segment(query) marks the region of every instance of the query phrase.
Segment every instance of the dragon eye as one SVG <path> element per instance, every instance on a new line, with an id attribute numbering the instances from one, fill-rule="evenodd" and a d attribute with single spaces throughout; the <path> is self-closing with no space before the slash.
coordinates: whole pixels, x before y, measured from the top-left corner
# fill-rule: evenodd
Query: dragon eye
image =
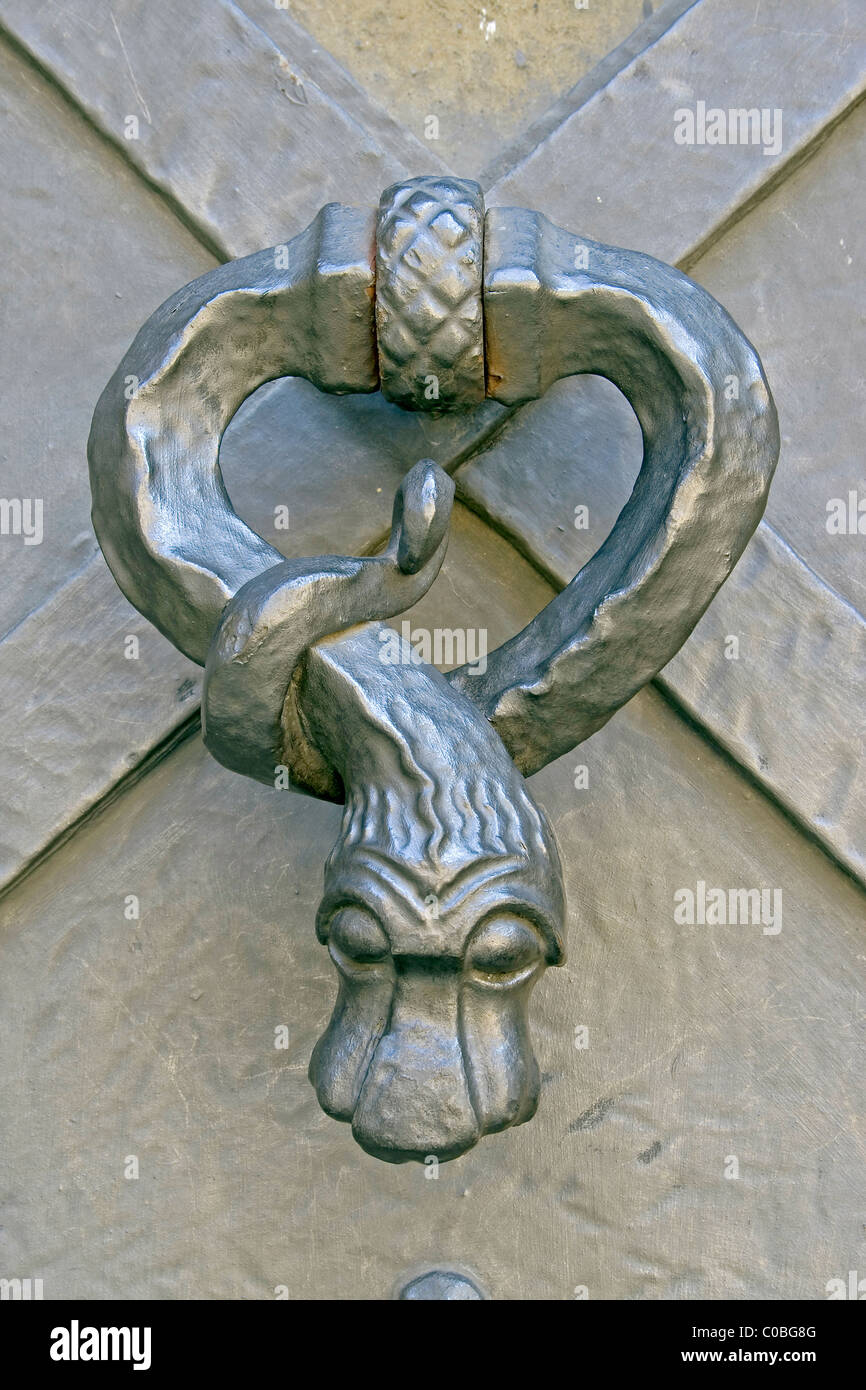
<path id="1" fill-rule="evenodd" d="M 359 907 L 349 906 L 338 910 L 331 920 L 329 931 L 329 943 L 350 960 L 359 963 L 370 963 L 382 960 L 389 954 L 389 945 L 386 936 L 372 914 Z"/>
<path id="2" fill-rule="evenodd" d="M 507 977 L 520 974 L 536 964 L 545 952 L 539 933 L 531 923 L 517 916 L 503 914 L 488 919 L 480 928 L 470 943 L 466 956 L 467 968 L 493 980 L 503 981 Z"/>

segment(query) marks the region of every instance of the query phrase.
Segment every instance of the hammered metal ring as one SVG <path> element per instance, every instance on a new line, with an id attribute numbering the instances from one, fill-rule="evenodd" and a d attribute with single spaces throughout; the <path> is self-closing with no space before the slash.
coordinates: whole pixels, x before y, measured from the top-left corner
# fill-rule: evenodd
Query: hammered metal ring
<path id="1" fill-rule="evenodd" d="M 460 669 L 448 678 L 485 710 L 523 773 L 531 772 L 593 733 L 674 655 L 735 563 L 762 514 L 779 447 L 775 410 L 757 354 L 721 306 L 686 276 L 651 257 L 578 238 L 526 209 L 491 209 L 483 219 L 480 187 L 468 181 L 436 176 L 404 181 L 385 191 L 377 214 L 329 204 L 293 242 L 220 266 L 168 300 L 144 326 L 99 401 L 89 441 L 94 526 L 114 575 L 129 600 L 196 662 L 230 649 L 254 696 L 254 621 L 237 618 L 243 587 L 270 570 L 274 587 L 288 579 L 284 557 L 236 516 L 221 479 L 220 436 L 243 400 L 264 382 L 283 375 L 303 375 L 323 390 L 340 393 L 378 389 L 413 410 L 459 408 L 486 396 L 510 405 L 539 397 L 558 378 L 586 371 L 607 377 L 626 394 L 642 427 L 645 457 L 634 491 L 606 542 L 570 585 L 519 635 L 490 656 L 485 677 L 469 681 Z M 278 737 L 285 699 L 270 675 L 269 714 L 248 727 L 249 772 L 260 777 L 265 765 L 291 756 Z M 236 716 L 215 702 L 208 721 L 216 731 Z M 318 770 L 318 794 L 335 794 L 336 782 Z M 739 397 L 726 400 L 720 384 L 734 375 Z M 240 771 L 243 757 L 225 748 L 225 760 Z M 228 647 L 219 634 L 220 620 L 235 632 Z M 261 580 L 249 596 L 254 606 L 261 601 Z M 139 384 L 130 401 L 125 387 L 132 376 Z M 214 752 L 221 757 L 225 738 L 214 735 Z M 251 639 L 239 648 L 237 633 L 248 628 Z"/>

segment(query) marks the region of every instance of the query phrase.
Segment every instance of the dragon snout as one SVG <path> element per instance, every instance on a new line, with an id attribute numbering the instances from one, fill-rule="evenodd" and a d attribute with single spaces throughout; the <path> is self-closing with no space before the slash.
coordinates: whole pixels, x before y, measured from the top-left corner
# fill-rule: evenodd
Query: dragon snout
<path id="1" fill-rule="evenodd" d="M 392 960 L 347 970 L 345 957 L 337 962 L 342 984 L 330 1024 L 313 1053 L 309 1074 L 325 1112 L 351 1123 L 355 1139 L 368 1153 L 390 1162 L 423 1161 L 432 1156 L 441 1161 L 456 1157 L 477 1143 L 481 1130 L 472 1102 L 459 1023 L 459 976 L 442 961 L 430 961 L 410 970 Z"/>
<path id="2" fill-rule="evenodd" d="M 447 1002 L 436 1017 L 419 1010 L 415 991 L 398 988 L 389 1028 L 379 1041 L 360 1091 L 352 1122 L 354 1137 L 368 1153 L 391 1162 L 422 1161 L 432 1156 L 441 1161 L 457 1157 L 477 1143 L 481 1130 L 472 1104 L 456 1017 L 449 1018 Z"/>
<path id="3" fill-rule="evenodd" d="M 424 1056 L 408 1057 L 399 1040 L 390 1035 L 383 1039 L 359 1098 L 352 1125 L 354 1138 L 370 1155 L 393 1162 L 420 1161 L 435 1157 L 439 1162 L 458 1157 L 476 1144 L 480 1131 L 467 1088 L 459 1048 L 441 1046 L 438 1039 L 426 1044 Z"/>
<path id="4" fill-rule="evenodd" d="M 524 1121 L 534 1113 L 538 1095 L 538 1072 L 526 1024 L 525 1007 L 530 978 L 510 988 L 473 983 L 462 961 L 446 958 L 405 959 L 392 956 L 352 963 L 333 941 L 330 949 L 340 977 L 340 989 L 332 1018 L 312 1057 L 309 1075 L 325 1113 L 351 1123 L 355 1140 L 371 1155 L 394 1163 L 454 1159 L 473 1147 L 482 1135 Z"/>

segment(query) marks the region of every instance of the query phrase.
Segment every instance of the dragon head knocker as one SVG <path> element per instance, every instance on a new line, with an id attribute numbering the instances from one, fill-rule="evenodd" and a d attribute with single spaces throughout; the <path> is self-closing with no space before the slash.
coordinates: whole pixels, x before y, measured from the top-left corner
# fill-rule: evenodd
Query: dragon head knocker
<path id="1" fill-rule="evenodd" d="M 480 1135 L 528 1119 L 536 1109 L 539 1081 L 527 1028 L 527 997 L 546 966 L 562 960 L 563 897 L 557 849 L 550 829 L 489 722 L 438 673 L 413 666 L 383 667 L 377 633 L 369 627 L 320 645 L 310 656 L 301 695 L 307 707 L 324 713 L 337 707 L 345 718 L 329 722 L 322 740 L 342 772 L 347 796 L 340 837 L 328 861 L 317 926 L 340 975 L 340 992 L 331 1022 L 313 1055 L 310 1074 L 324 1110 L 351 1123 L 362 1146 L 381 1158 L 451 1158 L 469 1148 Z"/>
<path id="2" fill-rule="evenodd" d="M 684 275 L 646 256 L 579 239 L 523 209 L 484 210 L 476 184 L 434 176 L 387 189 L 377 215 L 329 204 L 292 243 L 220 267 L 174 295 L 143 327 L 97 405 L 89 445 L 95 529 L 125 595 L 187 654 L 205 666 L 203 737 L 223 764 L 272 785 L 280 769 L 293 789 L 344 804 L 339 839 L 329 858 L 316 928 L 336 967 L 340 985 L 332 1018 L 311 1059 L 310 1076 L 325 1111 L 348 1122 L 362 1147 L 387 1161 L 456 1157 L 486 1134 L 532 1117 L 540 1080 L 527 1029 L 527 998 L 545 967 L 563 960 L 564 895 L 555 838 L 523 779 L 594 732 L 675 654 L 736 562 L 762 513 L 778 450 L 776 413 L 756 352 L 717 303 Z M 384 621 L 412 606 L 432 585 L 445 554 L 454 484 L 430 459 L 416 464 L 398 488 L 389 543 L 380 555 L 287 560 L 237 518 L 221 480 L 218 444 L 241 401 L 267 379 L 300 374 L 329 392 L 376 390 L 409 409 L 454 409 L 491 397 L 511 406 L 539 396 L 557 378 L 581 371 L 607 376 L 626 394 L 643 429 L 644 463 L 630 499 L 596 556 L 526 629 L 491 655 L 483 674 L 466 666 L 444 675 L 413 657 L 383 659 L 396 638 Z M 733 374 L 739 385 L 734 400 L 723 388 Z"/>

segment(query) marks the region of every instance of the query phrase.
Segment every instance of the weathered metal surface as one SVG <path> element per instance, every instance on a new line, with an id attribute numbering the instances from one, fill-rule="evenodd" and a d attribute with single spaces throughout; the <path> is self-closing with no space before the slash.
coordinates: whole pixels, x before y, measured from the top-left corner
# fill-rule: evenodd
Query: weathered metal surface
<path id="1" fill-rule="evenodd" d="M 491 188 L 512 170 L 518 167 L 531 152 L 566 120 L 577 112 L 641 56 L 652 62 L 652 50 L 658 40 L 697 0 L 663 0 L 655 5 L 643 4 L 643 20 L 624 40 L 611 50 L 565 94 L 553 102 L 538 119 L 532 121 L 489 162 L 485 163 L 479 179 L 485 189 Z M 260 18 L 268 0 L 243 0 L 245 12 Z M 682 56 L 684 65 L 688 62 L 689 55 L 684 52 Z"/>
<path id="2" fill-rule="evenodd" d="M 312 80 L 312 85 L 371 141 L 406 168 L 418 167 L 419 161 L 429 167 L 448 172 L 434 143 L 421 137 L 423 133 L 400 123 L 382 107 L 378 93 L 368 93 L 339 60 L 283 5 L 277 6 L 273 0 L 245 0 L 234 6 L 247 16 L 257 28 L 267 34 L 279 51 L 286 55 L 292 67 L 304 83 Z M 220 80 L 228 87 L 235 85 L 231 64 L 227 63 Z M 353 159 L 351 147 L 339 151 L 335 145 L 329 155 Z"/>
<path id="3" fill-rule="evenodd" d="M 405 138 L 392 144 L 387 129 L 372 134 L 348 114 L 303 70 L 230 0 L 189 0 L 180 25 L 172 6 L 139 0 L 77 0 L 64 8 L 3 0 L 0 20 L 62 86 L 77 91 L 84 111 L 181 213 L 209 248 L 222 257 L 237 257 L 300 231 L 330 196 L 348 203 L 373 201 L 384 186 L 404 173 L 402 158 L 416 143 Z M 128 116 L 136 117 L 136 138 L 129 138 Z M 193 124 L 199 134 L 187 139 Z"/>
<path id="4" fill-rule="evenodd" d="M 400 1272 L 433 1252 L 474 1263 L 506 1298 L 571 1297 L 571 1274 L 595 1296 L 825 1297 L 826 1278 L 857 1262 L 856 1173 L 864 1162 L 853 1069 L 861 899 L 674 717 L 636 723 L 656 702 L 643 694 L 586 748 L 593 783 L 577 797 L 594 821 L 571 884 L 589 949 L 544 987 L 541 1050 L 575 1072 L 573 1088 L 548 1077 L 552 1101 L 516 1147 L 507 1135 L 418 1188 L 410 1172 L 388 1172 L 395 1188 L 383 1202 L 368 1161 L 308 1103 L 302 1068 L 327 1011 L 326 988 L 274 924 L 310 920 L 322 839 L 332 833 L 331 808 L 306 801 L 293 816 L 288 857 L 275 881 L 272 848 L 284 831 L 285 807 L 261 824 L 261 788 L 222 786 L 217 767 L 184 761 L 143 817 L 147 784 L 128 796 L 9 901 L 4 948 L 13 1098 L 5 1230 L 12 1258 L 46 1271 L 55 1294 L 272 1297 L 275 1283 L 314 1297 L 382 1297 Z M 862 849 L 863 802 L 847 775 L 862 709 L 863 622 L 766 527 L 673 665 L 681 702 L 834 852 L 840 828 Z M 3 782 L 20 806 L 18 864 L 73 819 L 175 723 L 195 669 L 131 613 L 96 562 L 4 642 Z M 408 416 L 398 431 L 380 397 L 320 401 L 304 382 L 266 387 L 226 436 L 227 478 L 236 510 L 277 548 L 364 554 L 364 526 L 383 536 L 391 496 L 405 466 L 426 453 L 451 466 L 450 443 L 413 445 L 408 432 L 434 422 Z M 729 3 L 705 53 L 698 22 L 667 56 L 651 51 L 625 79 L 636 96 L 660 75 L 667 84 L 643 110 L 612 100 L 610 140 L 572 121 L 581 175 L 563 182 L 564 222 L 583 227 L 612 205 L 611 241 L 633 238 L 633 193 L 669 137 L 670 105 L 700 94 L 723 70 L 739 105 L 791 95 L 815 142 L 849 80 L 857 33 L 823 6 L 795 26 L 774 14 L 766 36 L 748 27 L 768 10 Z M 585 555 L 567 545 L 571 499 L 590 502 L 595 543 L 618 449 L 608 415 L 554 410 L 557 399 L 587 400 L 597 383 L 585 377 L 526 411 L 504 446 L 548 455 L 558 471 L 517 472 L 523 507 L 521 546 L 565 584 Z M 192 80 L 173 93 L 170 140 L 149 141 L 138 165 L 154 183 L 209 144 L 227 209 L 250 175 L 245 103 L 259 101 L 242 25 L 208 51 L 208 77 L 233 118 L 222 126 Z M 19 6 L 34 49 L 115 141 L 112 113 L 137 108 L 109 15 L 81 5 L 80 42 L 61 53 L 80 6 Z M 669 935 L 667 887 L 699 865 L 739 883 L 758 873 L 785 884 L 785 929 L 769 956 L 733 941 L 735 928 Z M 435 624 L 460 587 L 471 624 L 481 592 L 493 642 L 522 624 L 545 599 L 539 580 L 479 525 L 427 612 Z M 734 273 L 707 281 L 761 346 L 791 425 L 823 438 L 848 319 L 809 367 L 798 416 L 794 343 L 810 340 L 795 327 L 786 358 L 758 321 Z M 706 222 L 703 246 L 738 209 L 738 194 L 723 187 L 736 153 L 691 151 L 648 171 L 659 192 L 653 229 L 661 256 L 675 259 L 684 197 Z M 248 972 L 263 1015 L 281 1017 L 286 948 L 296 991 L 319 990 L 318 1014 L 280 1071 L 299 1136 L 287 1154 L 241 993 Z M 254 210 L 266 227 L 238 250 L 292 233 L 320 200 L 321 165 L 307 181 L 300 142 L 279 179 L 258 181 Z M 784 256 L 761 314 L 803 300 L 808 325 L 837 235 L 854 244 L 831 199 L 802 263 Z M 595 1013 L 606 1004 L 607 1055 L 570 1056 L 571 1003 L 585 984 Z M 118 956 L 116 901 L 130 879 L 145 885 L 154 916 Z M 116 1182 L 118 1122 L 155 1157 L 151 1187 Z M 781 230 L 791 236 L 826 188 L 801 181 L 824 167 L 831 145 L 792 184 Z M 751 1155 L 747 1181 L 719 1183 L 714 1140 L 735 1136 Z M 212 954 L 201 1008 L 164 990 L 202 957 Z M 757 292 L 769 282 L 757 249 L 774 224 L 749 218 L 759 241 L 737 245 Z M 565 758 L 559 837 L 577 845 L 572 769 Z M 144 96 L 159 82 L 159 45 L 131 52 Z M 293 502 L 293 535 L 272 535 L 274 496 Z M 719 634 L 745 636 L 748 661 L 719 661 Z M 128 664 L 115 649 L 126 630 L 141 637 L 145 663 Z M 823 49 L 832 56 L 803 102 L 797 84 Z M 262 127 L 279 131 L 286 100 L 275 83 Z M 789 169 L 761 158 L 742 170 L 772 183 Z M 334 144 L 327 165 L 357 160 L 352 139 Z M 635 902 L 644 910 L 654 949 L 633 933 Z M 482 459 L 463 473 L 480 510 Z M 611 1106 L 600 1082 L 614 1073 L 628 1084 Z M 286 440 L 292 443 L 291 491 L 277 475 Z M 843 593 L 849 557 L 825 548 Z M 329 517 L 327 499 L 351 490 L 352 509 Z M 535 584 L 538 588 L 521 613 L 501 606 Z M 97 592 L 102 637 L 93 632 L 86 596 Z M 831 465 L 838 448 L 814 458 L 807 482 Z M 73 451 L 53 472 L 74 478 L 81 460 Z M 500 556 L 501 583 L 492 599 L 490 547 Z M 237 939 L 212 932 L 216 917 L 237 924 Z M 45 698 L 34 700 L 27 675 L 36 664 Z M 225 1019 L 235 1018 L 237 1046 L 225 1051 Z M 135 8 L 113 4 L 122 35 Z M 178 1088 L 204 1123 L 190 1129 Z M 571 1136 L 551 1123 L 572 1106 Z M 67 1120 L 73 1097 L 87 1143 Z M 376 427 L 383 438 L 382 472 L 374 470 Z M 54 972 L 34 996 L 48 950 Z M 249 1147 L 265 1155 L 264 1173 L 248 1164 Z M 791 492 L 786 515 L 808 522 Z M 201 191 L 180 213 L 195 222 Z M 370 432 L 366 453 L 348 419 Z M 638 1001 L 666 997 L 663 1015 Z M 57 136 L 73 115 L 58 104 Z M 550 769 L 537 780 L 550 806 Z M 76 1229 L 75 1252 L 55 1233 Z M 579 1082 L 594 1087 L 582 1114 Z M 166 284 L 193 272 L 179 262 Z M 250 854 L 240 874 L 238 836 Z M 385 180 L 373 170 L 367 197 Z"/>
<path id="5" fill-rule="evenodd" d="M 169 643 L 124 600 L 101 557 L 64 586 L 53 603 L 42 608 L 12 631 L 2 645 L 2 704 L 0 736 L 5 771 L 0 846 L 0 883 L 4 888 L 134 772 L 196 712 L 200 690 L 200 670 Z M 97 727 L 100 747 L 99 761 L 92 758 Z"/>
<path id="6" fill-rule="evenodd" d="M 3 332 L 0 341 L 0 435 L 4 441 L 0 455 L 0 566 L 0 638 L 24 620 L 98 552 L 89 522 L 90 494 L 81 464 L 94 400 L 141 321 L 178 285 L 212 267 L 212 259 L 161 201 L 48 82 L 0 42 L 3 137 L 0 147 L 0 234 L 9 250 L 2 265 Z M 54 295 L 46 293 L 46 267 L 50 267 Z"/>
<path id="7" fill-rule="evenodd" d="M 858 104 L 866 86 L 866 48 L 861 0 L 807 0 L 796 7 L 800 16 L 810 16 L 805 28 L 794 22 L 791 0 L 701 0 L 612 81 L 572 114 L 486 192 L 488 205 L 540 207 L 554 222 L 578 226 L 585 235 L 602 242 L 632 245 L 688 270 L 699 254 L 813 151 L 839 121 Z M 708 110 L 756 111 L 766 122 L 767 139 L 707 139 L 697 126 L 699 101 Z M 696 121 L 692 146 L 677 142 L 677 111 L 691 109 Z"/>

